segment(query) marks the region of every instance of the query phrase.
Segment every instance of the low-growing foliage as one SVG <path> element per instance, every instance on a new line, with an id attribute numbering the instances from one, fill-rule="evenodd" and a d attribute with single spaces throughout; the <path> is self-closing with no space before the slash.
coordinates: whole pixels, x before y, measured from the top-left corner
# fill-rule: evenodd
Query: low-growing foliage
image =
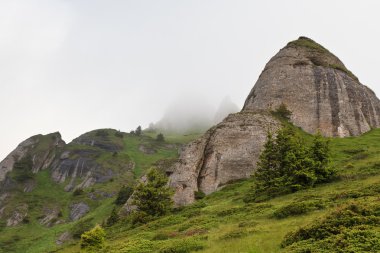
<path id="1" fill-rule="evenodd" d="M 287 251 L 296 252 L 313 252 L 322 248 L 328 252 L 379 252 L 380 248 L 380 233 L 377 228 L 380 226 L 380 207 L 378 204 L 374 205 L 369 205 L 361 203 L 352 203 L 342 208 L 340 208 L 321 221 L 316 222 L 308 226 L 286 235 L 282 243 L 282 247 L 289 247 Z"/>
<path id="2" fill-rule="evenodd" d="M 91 252 L 97 252 L 104 247 L 105 241 L 105 232 L 103 228 L 98 225 L 97 224 L 94 228 L 86 232 L 81 235 L 81 240 L 80 244 L 81 248 L 87 250 Z"/>

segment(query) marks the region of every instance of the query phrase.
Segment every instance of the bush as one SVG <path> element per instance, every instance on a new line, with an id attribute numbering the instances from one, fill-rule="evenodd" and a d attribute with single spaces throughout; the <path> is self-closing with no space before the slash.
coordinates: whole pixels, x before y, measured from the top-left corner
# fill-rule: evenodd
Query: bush
<path id="1" fill-rule="evenodd" d="M 80 245 L 82 250 L 83 249 L 94 250 L 95 251 L 104 247 L 105 239 L 105 231 L 98 225 L 97 224 L 94 228 L 89 231 L 86 232 L 81 235 L 81 240 Z"/>
<path id="2" fill-rule="evenodd" d="M 93 218 L 87 218 L 80 220 L 72 227 L 70 231 L 73 236 L 74 239 L 80 239 L 81 235 L 86 231 L 90 230 L 94 225 Z"/>
<path id="3" fill-rule="evenodd" d="M 282 247 L 289 247 L 289 250 L 296 252 L 316 252 L 322 248 L 329 252 L 379 252 L 380 248 L 379 240 L 380 236 L 377 230 L 380 225 L 380 206 L 377 204 L 372 206 L 359 203 L 352 203 L 342 208 L 339 208 L 328 216 L 322 221 L 318 221 L 306 227 L 301 228 L 294 232 L 288 233 L 282 241 Z"/>
<path id="4" fill-rule="evenodd" d="M 194 191 L 194 196 L 196 200 L 198 200 L 203 199 L 206 195 L 204 192 L 199 190 L 200 191 Z"/>
<path id="5" fill-rule="evenodd" d="M 82 188 L 78 188 L 74 190 L 73 195 L 74 196 L 76 196 L 83 195 L 84 191 Z"/>
<path id="6" fill-rule="evenodd" d="M 155 235 L 152 240 L 165 240 L 169 239 L 169 235 L 165 233 L 159 233 Z"/>
<path id="7" fill-rule="evenodd" d="M 28 180 L 30 180 L 34 178 L 33 169 L 33 163 L 32 158 L 30 155 L 26 155 L 26 156 L 22 158 L 14 164 L 13 169 L 13 171 L 11 173 L 11 177 L 18 182 L 22 183 Z"/>
<path id="8" fill-rule="evenodd" d="M 292 216 L 296 216 L 300 215 L 305 214 L 311 211 L 324 208 L 324 206 L 321 202 L 317 201 L 315 202 L 312 201 L 308 202 L 295 202 L 280 208 L 276 210 L 273 214 L 274 217 L 280 219 L 286 218 Z"/>
<path id="9" fill-rule="evenodd" d="M 108 136 L 108 132 L 106 130 L 100 129 L 101 130 L 97 130 L 95 134 L 95 136 L 102 137 L 107 137 Z"/>
<path id="10" fill-rule="evenodd" d="M 120 218 L 116 210 L 116 208 L 113 208 L 112 212 L 111 213 L 106 222 L 107 227 L 108 226 L 111 226 L 118 222 Z"/>
<path id="11" fill-rule="evenodd" d="M 164 142 L 165 140 L 164 135 L 161 133 L 159 133 L 156 138 L 157 141 L 160 142 Z"/>
<path id="12" fill-rule="evenodd" d="M 125 135 L 121 132 L 120 131 L 116 131 L 114 135 L 116 136 L 114 137 L 123 138 L 124 136 Z"/>
<path id="13" fill-rule="evenodd" d="M 199 241 L 194 239 L 181 239 L 183 240 L 175 241 L 170 241 L 170 245 L 169 243 L 163 247 L 159 250 L 159 253 L 189 253 L 193 251 L 196 251 L 204 249 L 204 245 Z"/>
<path id="14" fill-rule="evenodd" d="M 274 111 L 272 111 L 272 115 L 273 113 L 276 117 L 277 116 L 282 119 L 286 120 L 290 120 L 290 118 L 292 114 L 292 112 L 291 111 L 287 109 L 286 105 L 283 103 L 281 103 L 279 107 Z"/>
<path id="15" fill-rule="evenodd" d="M 133 188 L 128 186 L 122 186 L 122 187 L 119 191 L 116 199 L 115 202 L 116 205 L 121 205 L 125 204 L 132 194 L 133 192 Z"/>

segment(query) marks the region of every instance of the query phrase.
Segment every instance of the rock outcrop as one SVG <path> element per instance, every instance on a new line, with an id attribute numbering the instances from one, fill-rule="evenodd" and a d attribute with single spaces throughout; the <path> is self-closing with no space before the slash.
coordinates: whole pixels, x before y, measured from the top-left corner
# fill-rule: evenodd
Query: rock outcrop
<path id="1" fill-rule="evenodd" d="M 194 201 L 194 191 L 201 191 L 208 194 L 216 190 L 231 181 L 249 177 L 254 169 L 262 148 L 266 140 L 267 132 L 276 130 L 280 126 L 280 122 L 273 117 L 269 112 L 243 112 L 229 115 L 224 121 L 207 131 L 205 135 L 199 139 L 187 145 L 181 153 L 179 160 L 171 169 L 170 181 L 169 183 L 171 187 L 175 188 L 174 202 L 178 205 L 185 205 Z"/>
<path id="2" fill-rule="evenodd" d="M 255 85 L 246 100 L 243 111 L 275 109 L 283 102 L 292 113 L 291 120 L 297 126 L 310 133 L 315 133 L 318 129 L 326 136 L 342 137 L 359 135 L 380 126 L 380 103 L 373 91 L 363 85 L 359 81 L 344 65 L 338 58 L 320 45 L 308 38 L 302 37 L 292 42 L 282 49 L 268 62 Z"/>
<path id="3" fill-rule="evenodd" d="M 47 169 L 51 164 L 56 157 L 57 149 L 64 146 L 65 144 L 61 137 L 60 133 L 56 132 L 51 134 L 45 135 L 37 135 L 29 138 L 18 145 L 15 150 L 10 153 L 4 160 L 0 162 L 0 182 L 4 181 L 7 173 L 12 171 L 15 162 L 16 162 L 23 158 L 27 155 L 31 156 L 33 163 L 33 169 L 34 174 L 43 169 Z"/>
<path id="4" fill-rule="evenodd" d="M 82 217 L 90 211 L 90 210 L 89 206 L 85 203 L 81 202 L 74 204 L 71 206 L 70 215 L 70 220 L 73 221 L 79 220 Z"/>
<path id="5" fill-rule="evenodd" d="M 291 121 L 307 132 L 314 133 L 319 130 L 326 136 L 334 136 L 341 137 L 358 135 L 380 126 L 380 102 L 371 90 L 359 82 L 358 78 L 351 73 L 340 60 L 326 49 L 310 39 L 301 36 L 298 40 L 291 42 L 269 61 L 249 95 L 241 112 L 236 114 L 232 114 L 215 127 L 211 128 L 203 137 L 191 143 L 182 151 L 179 161 L 166 171 L 170 176 L 170 186 L 175 188 L 174 202 L 178 205 L 185 205 L 194 201 L 194 191 L 201 191 L 207 194 L 211 193 L 230 181 L 249 177 L 255 169 L 258 158 L 266 139 L 267 131 L 277 129 L 281 125 L 270 113 L 284 103 L 292 113 Z"/>

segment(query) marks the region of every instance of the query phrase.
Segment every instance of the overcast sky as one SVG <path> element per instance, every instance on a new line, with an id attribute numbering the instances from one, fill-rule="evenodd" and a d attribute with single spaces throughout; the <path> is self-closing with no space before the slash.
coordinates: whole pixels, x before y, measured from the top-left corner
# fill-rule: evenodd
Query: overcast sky
<path id="1" fill-rule="evenodd" d="M 196 104 L 208 104 L 216 107 L 228 95 L 240 108 L 267 61 L 291 40 L 303 35 L 314 39 L 339 57 L 352 72 L 356 74 L 362 82 L 380 94 L 380 56 L 379 47 L 380 1 L 330 0 L 309 1 L 199 0 L 101 0 L 0 0 L 0 161 L 23 140 L 35 134 L 59 131 L 67 142 L 87 131 L 99 128 L 112 128 L 129 131 L 139 125 L 147 127 L 150 122 L 157 122 L 175 101 L 184 101 L 190 107 Z M 195 99 L 179 99 L 188 96 Z"/>

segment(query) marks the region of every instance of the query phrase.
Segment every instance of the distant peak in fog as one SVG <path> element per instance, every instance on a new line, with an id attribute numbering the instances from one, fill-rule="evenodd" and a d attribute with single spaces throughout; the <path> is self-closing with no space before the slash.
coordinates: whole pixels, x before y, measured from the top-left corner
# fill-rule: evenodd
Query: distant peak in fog
<path id="1" fill-rule="evenodd" d="M 160 129 L 163 132 L 173 132 L 182 134 L 198 132 L 203 132 L 205 131 L 225 118 L 228 114 L 236 112 L 240 109 L 233 103 L 229 97 L 225 97 L 221 102 L 218 108 L 208 103 L 206 99 L 201 96 L 186 94 L 175 101 L 168 107 L 161 120 L 156 123 L 151 125 L 150 128 Z"/>

